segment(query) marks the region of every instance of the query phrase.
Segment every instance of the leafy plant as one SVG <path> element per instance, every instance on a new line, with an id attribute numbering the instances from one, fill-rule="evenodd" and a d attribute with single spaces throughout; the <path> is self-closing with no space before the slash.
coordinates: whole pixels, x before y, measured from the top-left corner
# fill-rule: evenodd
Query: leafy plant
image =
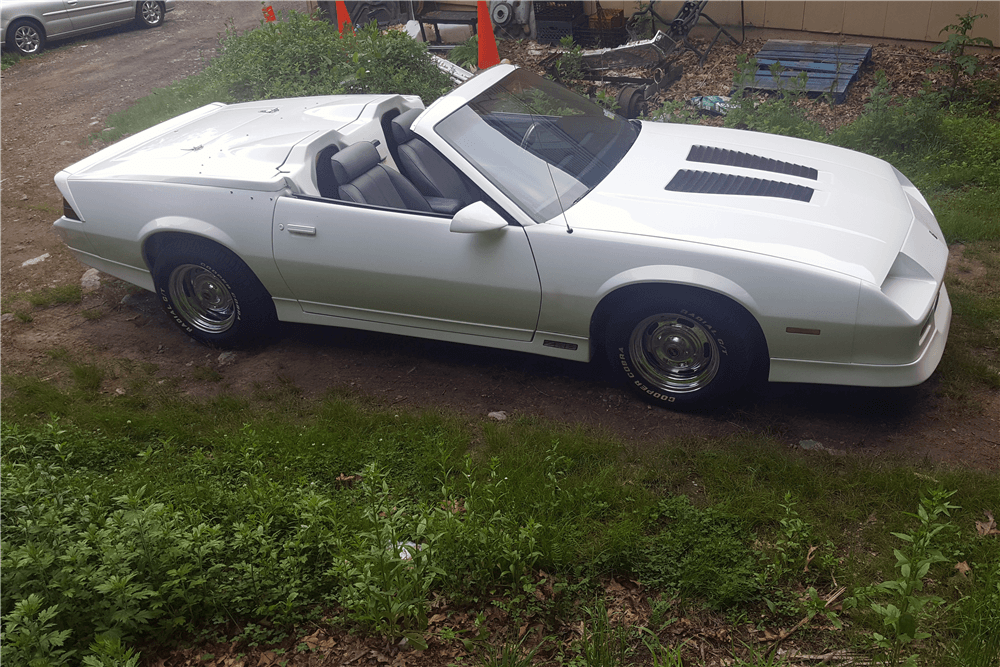
<path id="1" fill-rule="evenodd" d="M 467 69 L 473 68 L 478 65 L 478 35 L 473 35 L 467 40 L 459 44 L 452 48 L 448 55 L 449 60 L 458 65 Z"/>
<path id="2" fill-rule="evenodd" d="M 76 651 L 62 649 L 72 632 L 70 629 L 57 630 L 55 620 L 59 610 L 58 605 L 44 607 L 43 598 L 38 594 L 32 593 L 15 604 L 13 610 L 3 618 L 2 642 L 0 640 L 0 659 L 7 664 L 25 665 L 31 667 L 53 667 L 70 663 Z"/>
<path id="3" fill-rule="evenodd" d="M 877 648 L 882 649 L 885 665 L 903 664 L 914 667 L 917 663 L 916 653 L 903 657 L 904 650 L 912 648 L 915 643 L 931 637 L 930 633 L 920 629 L 920 624 L 930 609 L 945 603 L 939 596 L 923 594 L 924 580 L 933 565 L 947 560 L 937 545 L 944 533 L 956 530 L 952 522 L 940 520 L 944 516 L 950 517 L 950 511 L 959 508 L 947 501 L 956 493 L 937 489 L 922 497 L 916 514 L 908 514 L 919 522 L 916 529 L 908 533 L 892 532 L 894 536 L 907 543 L 905 550 L 894 549 L 898 577 L 858 593 L 851 602 L 855 604 L 866 597 L 889 598 L 885 605 L 872 600 L 869 607 L 882 621 L 884 633 L 873 633 Z"/>
<path id="4" fill-rule="evenodd" d="M 83 666 L 88 667 L 138 667 L 140 655 L 132 648 L 124 644 L 119 636 L 112 634 L 110 635 L 98 635 L 90 647 L 93 654 L 83 657 Z"/>
<path id="5" fill-rule="evenodd" d="M 990 39 L 983 37 L 972 37 L 968 34 L 973 30 L 975 22 L 980 19 L 986 17 L 986 14 L 972 14 L 971 10 L 962 15 L 956 15 L 958 22 L 946 26 L 939 31 L 939 35 L 947 31 L 948 34 L 944 42 L 931 48 L 932 52 L 941 53 L 947 56 L 948 61 L 945 67 L 950 73 L 951 79 L 949 94 L 954 96 L 958 90 L 962 75 L 973 77 L 980 69 L 979 59 L 976 55 L 966 53 L 966 49 L 971 46 L 985 46 L 992 47 L 993 43 Z"/>
<path id="6" fill-rule="evenodd" d="M 565 84 L 583 79 L 584 75 L 582 49 L 579 45 L 575 44 L 571 36 L 566 36 L 560 39 L 560 45 L 564 50 L 556 62 L 556 67 L 557 79 Z"/>
<path id="7" fill-rule="evenodd" d="M 617 111 L 620 106 L 615 96 L 603 89 L 601 89 L 596 92 L 595 101 L 604 108 L 611 111 Z"/>
<path id="8" fill-rule="evenodd" d="M 345 558 L 334 565 L 334 570 L 345 583 L 340 600 L 355 621 L 372 631 L 391 637 L 405 637 L 413 647 L 426 648 L 427 644 L 422 632 L 426 627 L 427 598 L 436 577 L 445 575 L 444 571 L 433 564 L 432 556 L 438 536 L 429 531 L 427 518 L 417 508 L 393 499 L 384 473 L 371 463 L 362 474 L 363 515 L 367 525 L 359 534 L 359 543 Z"/>

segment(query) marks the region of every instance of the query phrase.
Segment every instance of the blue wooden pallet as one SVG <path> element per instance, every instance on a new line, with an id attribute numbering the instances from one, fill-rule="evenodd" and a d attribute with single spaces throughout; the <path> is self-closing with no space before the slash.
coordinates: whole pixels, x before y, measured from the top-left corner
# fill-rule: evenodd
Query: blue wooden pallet
<path id="1" fill-rule="evenodd" d="M 872 46 L 867 44 L 842 44 L 826 42 L 783 40 L 769 40 L 756 55 L 758 67 L 753 80 L 744 82 L 747 88 L 760 91 L 800 90 L 812 96 L 830 93 L 837 105 L 845 100 L 847 87 L 857 78 L 861 65 L 871 60 Z M 782 69 L 776 81 L 770 70 L 773 63 L 780 63 Z M 803 71 L 807 76 L 804 88 L 800 82 L 800 75 Z"/>

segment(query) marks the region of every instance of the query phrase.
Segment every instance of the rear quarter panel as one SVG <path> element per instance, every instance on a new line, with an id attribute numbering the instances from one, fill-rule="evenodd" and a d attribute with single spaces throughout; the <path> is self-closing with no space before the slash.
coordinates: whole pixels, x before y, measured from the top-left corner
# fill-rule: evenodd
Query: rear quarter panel
<path id="1" fill-rule="evenodd" d="M 271 245 L 271 224 L 277 193 L 180 184 L 143 182 L 70 180 L 69 187 L 84 222 L 83 226 L 93 252 L 106 260 L 147 272 L 152 268 L 144 253 L 145 244 L 153 235 L 165 232 L 179 232 L 213 240 L 232 251 L 246 262 L 274 297 L 288 296 L 273 260 Z"/>

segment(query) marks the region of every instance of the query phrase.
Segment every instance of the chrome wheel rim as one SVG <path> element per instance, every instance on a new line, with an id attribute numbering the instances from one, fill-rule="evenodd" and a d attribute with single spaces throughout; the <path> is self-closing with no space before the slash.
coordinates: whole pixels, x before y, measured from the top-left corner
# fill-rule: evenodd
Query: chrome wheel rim
<path id="1" fill-rule="evenodd" d="M 34 53 L 39 50 L 41 41 L 40 33 L 34 28 L 30 26 L 20 26 L 15 32 L 14 37 L 14 41 L 18 49 L 25 53 Z"/>
<path id="2" fill-rule="evenodd" d="M 161 9 L 158 2 L 150 1 L 146 1 L 141 4 L 141 17 L 144 22 L 150 25 L 154 25 L 160 21 L 161 15 Z"/>
<path id="3" fill-rule="evenodd" d="M 705 388 L 717 375 L 720 365 L 718 345 L 708 330 L 696 321 L 679 314 L 663 313 L 644 318 L 633 330 L 629 340 L 629 352 L 636 371 L 652 388 L 678 393 L 692 392 Z"/>
<path id="4" fill-rule="evenodd" d="M 168 287 L 170 298 L 178 312 L 185 321 L 202 332 L 215 334 L 224 332 L 231 328 L 236 319 L 236 302 L 226 284 L 215 274 L 198 265 L 186 264 L 174 269 L 170 276 Z"/>

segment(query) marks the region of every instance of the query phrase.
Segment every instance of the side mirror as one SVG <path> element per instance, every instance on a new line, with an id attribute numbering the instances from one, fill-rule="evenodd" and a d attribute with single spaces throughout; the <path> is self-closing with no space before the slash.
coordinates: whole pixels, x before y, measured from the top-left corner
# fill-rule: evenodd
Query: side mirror
<path id="1" fill-rule="evenodd" d="M 483 202 L 475 202 L 457 212 L 453 218 L 450 227 L 450 232 L 461 233 L 479 233 L 497 230 L 507 227 L 508 223 L 497 213 Z"/>

